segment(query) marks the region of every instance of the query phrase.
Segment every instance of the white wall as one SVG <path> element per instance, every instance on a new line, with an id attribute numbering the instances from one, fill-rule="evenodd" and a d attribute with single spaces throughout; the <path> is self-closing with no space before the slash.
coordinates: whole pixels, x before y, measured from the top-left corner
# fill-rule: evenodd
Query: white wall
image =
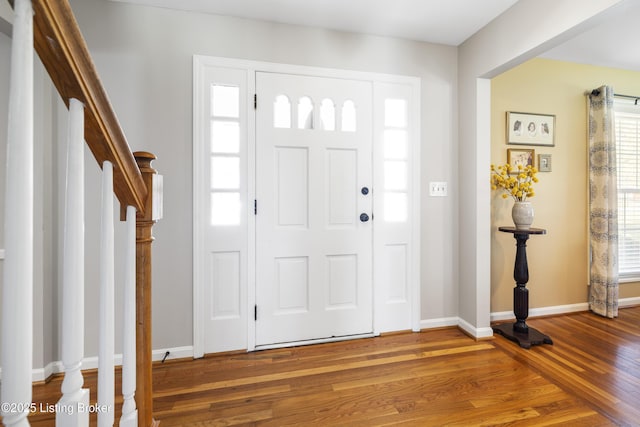
<path id="1" fill-rule="evenodd" d="M 624 1 L 618 0 L 595 0 L 587 2 L 579 0 L 521 0 L 459 47 L 460 141 L 460 223 L 460 265 L 467 267 L 461 270 L 459 316 L 479 334 L 489 333 L 490 267 L 490 233 L 496 231 L 490 229 L 490 188 L 488 184 L 490 159 L 490 83 L 488 79 L 553 47 L 595 24 L 606 15 L 607 9 Z"/>
<path id="2" fill-rule="evenodd" d="M 13 21 L 13 12 L 10 5 L 7 1 L 2 1 L 0 4 L 0 32 L 5 34 L 9 36 L 11 33 L 11 24 Z"/>
<path id="3" fill-rule="evenodd" d="M 437 319 L 457 316 L 456 213 L 456 164 L 455 155 L 457 95 L 457 54 L 455 48 L 379 37 L 364 36 L 300 27 L 108 2 L 103 0 L 72 0 L 71 4 L 111 101 L 133 149 L 150 151 L 157 155 L 156 167 L 165 177 L 164 219 L 155 226 L 153 277 L 153 347 L 157 349 L 192 345 L 192 159 L 192 55 L 197 54 L 335 68 L 418 76 L 422 79 L 422 166 L 423 190 L 429 181 L 448 181 L 450 197 L 433 199 L 423 193 L 422 220 L 422 319 Z"/>

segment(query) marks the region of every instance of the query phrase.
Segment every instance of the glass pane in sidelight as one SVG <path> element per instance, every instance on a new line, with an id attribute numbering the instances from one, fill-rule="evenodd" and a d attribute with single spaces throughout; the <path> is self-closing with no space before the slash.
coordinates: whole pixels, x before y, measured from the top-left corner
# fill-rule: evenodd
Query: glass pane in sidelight
<path id="1" fill-rule="evenodd" d="M 384 131 L 384 159 L 406 159 L 407 155 L 407 131 L 398 129 L 388 129 Z"/>
<path id="2" fill-rule="evenodd" d="M 238 122 L 234 122 L 213 120 L 211 123 L 211 149 L 212 153 L 239 153 L 240 143 L 240 127 Z"/>
<path id="3" fill-rule="evenodd" d="M 384 161 L 384 182 L 385 190 L 407 190 L 407 167 L 405 161 L 397 161 Z"/>
<path id="4" fill-rule="evenodd" d="M 402 99 L 385 99 L 385 117 L 384 121 L 386 127 L 407 127 L 407 105 L 406 100 Z"/>
<path id="5" fill-rule="evenodd" d="M 211 94 L 211 107 L 212 115 L 216 117 L 239 118 L 239 88 L 236 86 L 212 85 Z"/>

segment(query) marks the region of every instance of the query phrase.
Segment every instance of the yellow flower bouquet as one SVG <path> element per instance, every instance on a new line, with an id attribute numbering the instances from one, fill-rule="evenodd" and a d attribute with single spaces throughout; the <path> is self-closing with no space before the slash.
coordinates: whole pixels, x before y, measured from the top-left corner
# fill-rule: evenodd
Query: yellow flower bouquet
<path id="1" fill-rule="evenodd" d="M 502 197 L 507 199 L 510 195 L 515 201 L 524 202 L 528 198 L 534 196 L 533 183 L 538 183 L 537 173 L 537 169 L 529 165 L 525 166 L 519 165 L 515 167 L 507 163 L 507 164 L 499 166 L 491 165 L 491 182 L 492 190 L 497 190 L 499 189 L 503 191 Z"/>

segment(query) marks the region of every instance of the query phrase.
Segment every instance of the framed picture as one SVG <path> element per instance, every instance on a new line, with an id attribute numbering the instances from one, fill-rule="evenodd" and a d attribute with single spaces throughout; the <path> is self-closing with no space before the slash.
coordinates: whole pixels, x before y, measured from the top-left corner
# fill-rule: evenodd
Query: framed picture
<path id="1" fill-rule="evenodd" d="M 507 112 L 507 140 L 508 144 L 532 145 L 543 146 L 555 146 L 555 115 L 550 115 L 514 112 Z"/>
<path id="2" fill-rule="evenodd" d="M 539 154 L 538 157 L 538 170 L 541 172 L 551 172 L 552 170 L 552 158 L 551 154 Z"/>
<path id="3" fill-rule="evenodd" d="M 517 166 L 521 165 L 524 167 L 528 166 L 535 167 L 535 149 L 507 149 L 507 162 L 517 170 Z"/>

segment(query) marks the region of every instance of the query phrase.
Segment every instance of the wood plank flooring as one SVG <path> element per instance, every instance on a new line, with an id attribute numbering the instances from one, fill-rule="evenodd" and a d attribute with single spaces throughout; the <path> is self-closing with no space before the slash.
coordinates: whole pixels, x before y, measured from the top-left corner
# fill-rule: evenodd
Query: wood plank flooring
<path id="1" fill-rule="evenodd" d="M 154 365 L 154 415 L 162 427 L 176 426 L 189 427 L 247 425 L 266 426 L 307 425 L 378 426 L 393 425 L 422 426 L 483 426 L 498 425 L 521 426 L 640 426 L 640 307 L 621 309 L 619 318 L 611 320 L 584 313 L 529 320 L 529 324 L 552 337 L 554 345 L 537 346 L 527 351 L 498 335 L 492 340 L 475 342 L 456 329 L 443 329 L 303 347 L 207 357 L 199 360 L 177 361 Z M 34 403 L 55 403 L 59 397 L 61 378 L 55 378 L 46 384 L 34 386 Z M 53 414 L 37 413 L 29 417 L 33 426 L 53 426 Z M 95 373 L 88 373 L 85 378 L 95 401 Z M 119 418 L 120 399 L 115 403 Z"/>

